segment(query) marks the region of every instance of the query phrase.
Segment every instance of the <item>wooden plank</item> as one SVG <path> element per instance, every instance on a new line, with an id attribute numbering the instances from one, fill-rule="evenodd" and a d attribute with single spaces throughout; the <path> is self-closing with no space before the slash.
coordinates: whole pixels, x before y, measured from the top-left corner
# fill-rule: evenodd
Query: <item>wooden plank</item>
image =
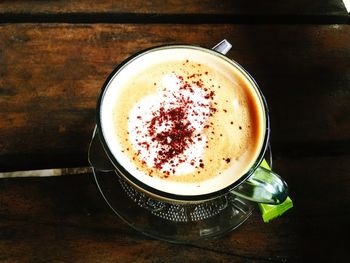
<path id="1" fill-rule="evenodd" d="M 310 261 L 343 262 L 348 256 L 348 238 L 346 231 L 350 217 L 350 200 L 349 155 L 335 157 L 301 158 L 283 158 L 275 162 L 275 168 L 288 182 L 291 196 L 294 202 L 294 208 L 281 217 L 265 224 L 256 210 L 253 216 L 238 229 L 224 237 L 188 245 L 174 245 L 144 237 L 133 230 L 115 216 L 103 201 L 91 176 L 87 174 L 46 178 L 28 178 L 4 179 L 0 181 L 1 196 L 0 215 L 0 260 L 7 262 L 60 262 L 64 261 L 85 262 L 209 262 L 220 262 L 259 262 L 263 261 L 280 262 L 299 262 Z"/>
<path id="2" fill-rule="evenodd" d="M 269 104 L 272 124 L 272 143 L 278 151 L 303 150 L 309 151 L 310 144 L 316 152 L 338 151 L 338 144 L 343 151 L 348 152 L 350 135 L 349 119 L 350 47 L 350 25 L 310 25 L 306 26 L 290 25 L 196 25 L 120 24 L 116 25 L 106 24 L 5 24 L 0 27 L 0 171 L 77 166 L 86 166 L 88 145 L 94 125 L 96 99 L 103 82 L 116 65 L 136 51 L 156 45 L 183 42 L 211 47 L 225 37 L 233 43 L 233 50 L 227 55 L 243 65 L 256 79 L 266 96 Z"/>
<path id="3" fill-rule="evenodd" d="M 324 15 L 341 14 L 345 9 L 341 0 L 310 1 L 300 0 L 288 1 L 280 2 L 271 0 L 267 0 L 262 3 L 259 1 L 246 1 L 242 0 L 236 1 L 223 0 L 219 2 L 207 0 L 195 0 L 191 1 L 183 0 L 174 0 L 152 1 L 145 2 L 140 0 L 134 1 L 121 0 L 116 2 L 105 0 L 97 2 L 92 0 L 82 1 L 76 0 L 74 1 L 63 0 L 63 1 L 46 2 L 40 1 L 1 1 L 0 6 L 0 13 L 44 13 L 48 14 L 65 13 L 113 13 L 118 14 L 122 13 L 137 14 L 196 14 L 200 13 L 205 14 L 241 14 L 245 15 L 249 14 L 282 15 L 305 14 L 314 15 Z"/>
<path id="4" fill-rule="evenodd" d="M 149 1 L 131 1 L 123 0 L 115 2 L 106 0 L 97 2 L 89 0 L 87 1 L 70 1 L 65 0 L 49 2 L 35 1 L 1 1 L 0 6 L 0 17 L 4 22 L 8 21 L 46 21 L 50 22 L 59 21 L 83 21 L 87 22 L 100 21 L 153 21 L 170 20 L 176 23 L 186 21 L 190 23 L 207 20 L 219 22 L 222 21 L 242 21 L 246 23 L 252 21 L 272 21 L 276 18 L 281 21 L 288 21 L 294 23 L 298 23 L 302 21 L 316 21 L 320 22 L 332 19 L 338 21 L 346 22 L 348 18 L 346 10 L 341 0 L 309 1 L 302 0 L 276 1 L 272 0 L 260 1 L 249 1 L 241 0 L 237 1 L 223 0 L 219 2 L 207 0 L 195 0 L 191 1 L 183 0 Z"/>

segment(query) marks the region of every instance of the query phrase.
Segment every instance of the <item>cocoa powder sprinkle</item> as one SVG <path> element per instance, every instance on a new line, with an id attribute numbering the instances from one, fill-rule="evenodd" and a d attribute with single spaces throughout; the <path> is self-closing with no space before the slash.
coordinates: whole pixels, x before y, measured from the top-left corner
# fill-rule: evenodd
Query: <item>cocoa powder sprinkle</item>
<path id="1" fill-rule="evenodd" d="M 202 140 L 199 134 L 195 132 L 195 129 L 191 123 L 189 116 L 213 116 L 218 110 L 212 105 L 214 104 L 215 91 L 207 86 L 201 77 L 203 72 L 197 71 L 200 73 L 187 74 L 181 75 L 177 74 L 179 89 L 184 90 L 193 94 L 195 89 L 201 88 L 205 93 L 204 98 L 210 101 L 208 104 L 202 103 L 194 104 L 190 97 L 186 96 L 181 93 L 173 93 L 172 96 L 176 99 L 176 103 L 165 106 L 164 104 L 158 109 L 152 113 L 152 118 L 144 124 L 147 131 L 146 135 L 151 141 L 157 145 L 159 150 L 153 160 L 153 167 L 162 172 L 165 179 L 176 172 L 176 167 L 181 163 L 185 162 L 187 157 L 182 155 L 190 146 Z M 146 141 L 142 141 L 137 144 L 148 152 L 150 147 L 150 143 Z M 194 111 L 200 107 L 209 107 L 209 114 L 201 111 Z M 198 166 L 203 169 L 205 166 L 202 159 L 200 160 Z M 195 159 L 190 161 L 191 166 L 196 166 Z M 203 126 L 206 129 L 210 128 L 210 125 L 206 124 Z M 162 171 L 166 163 L 168 170 Z M 142 120 L 142 116 L 137 116 L 137 120 Z M 189 63 L 188 58 L 183 64 Z M 208 70 L 203 73 L 208 76 Z M 200 66 L 200 64 L 195 64 L 194 66 Z M 159 127 L 166 127 L 160 130 Z M 136 125 L 135 129 L 140 129 Z M 176 163 L 174 158 L 178 158 Z M 200 122 L 201 126 L 205 123 Z M 137 155 L 141 155 L 139 151 Z M 211 133 L 214 134 L 213 130 Z M 145 164 L 142 160 L 141 162 Z"/>

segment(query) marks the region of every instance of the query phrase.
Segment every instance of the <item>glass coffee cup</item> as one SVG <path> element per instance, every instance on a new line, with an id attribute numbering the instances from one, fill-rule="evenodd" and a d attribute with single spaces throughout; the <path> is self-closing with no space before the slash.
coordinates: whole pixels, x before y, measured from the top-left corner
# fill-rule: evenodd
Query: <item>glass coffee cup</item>
<path id="1" fill-rule="evenodd" d="M 140 52 L 129 58 L 121 64 L 114 70 L 106 81 L 103 87 L 98 101 L 97 114 L 97 134 L 106 156 L 102 165 L 92 161 L 93 166 L 101 170 L 111 169 L 116 170 L 121 177 L 134 187 L 155 199 L 160 200 L 183 203 L 190 202 L 200 202 L 206 200 L 212 199 L 231 192 L 239 196 L 259 203 L 278 204 L 283 202 L 287 196 L 287 185 L 278 175 L 266 169 L 259 166 L 267 149 L 269 140 L 270 126 L 267 104 L 265 99 L 253 78 L 237 63 L 225 57 L 222 53 L 228 49 L 228 43 L 224 41 L 212 50 L 196 46 L 176 45 L 169 45 L 152 48 Z M 114 120 L 108 120 L 105 116 L 107 111 L 111 111 L 111 103 L 108 99 L 114 96 L 113 91 L 113 83 L 119 83 L 119 78 L 128 78 L 127 74 L 121 75 L 128 70 L 132 72 L 135 65 L 142 64 L 155 58 L 161 56 L 165 57 L 174 55 L 174 49 L 177 57 L 182 57 L 182 60 L 188 60 L 188 52 L 197 52 L 214 57 L 223 61 L 223 63 L 235 68 L 244 79 L 248 81 L 252 91 L 255 92 L 262 113 L 263 131 L 263 136 L 260 137 L 261 145 L 258 153 L 248 169 L 244 173 L 235 178 L 235 180 L 212 189 L 207 189 L 197 194 L 182 194 L 177 191 L 169 192 L 161 188 L 163 186 L 155 184 L 149 185 L 146 181 L 136 177 L 122 165 L 118 159 L 118 152 L 113 151 L 112 144 L 109 138 L 113 136 L 109 132 L 111 125 L 104 125 L 104 121 L 110 123 Z M 176 188 L 185 188 L 180 183 Z M 187 192 L 194 192 L 189 188 Z M 216 184 L 212 180 L 210 184 Z M 167 54 L 168 50 L 173 53 Z M 180 54 L 176 54 L 178 49 Z"/>
<path id="2" fill-rule="evenodd" d="M 232 48 L 228 41 L 224 40 L 211 49 L 190 45 L 165 45 L 144 50 L 128 58 L 115 69 L 106 80 L 101 90 L 97 105 L 96 125 L 89 149 L 89 161 L 92 167 L 97 185 L 105 201 L 116 214 L 133 228 L 148 236 L 176 243 L 188 243 L 225 234 L 241 225 L 251 215 L 256 203 L 279 204 L 286 199 L 288 192 L 287 184 L 276 174 L 260 166 L 261 162 L 270 155 L 269 146 L 270 124 L 267 105 L 266 101 L 256 82 L 242 66 L 224 55 Z M 218 70 L 232 69 L 247 83 L 258 108 L 260 125 L 260 134 L 255 141 L 258 146 L 250 157 L 249 162 L 244 165 L 244 172 L 231 175 L 222 176 L 225 180 L 214 180 L 220 176 L 208 177 L 208 184 L 172 182 L 163 185 L 156 182 L 166 182 L 170 176 L 178 176 L 175 172 L 162 178 L 130 168 L 121 157 L 132 159 L 138 156 L 125 154 L 125 149 L 134 145 L 127 145 L 123 149 L 116 144 L 114 126 L 133 126 L 133 121 L 117 121 L 112 117 L 115 112 L 115 100 L 117 87 L 137 77 L 139 68 L 151 68 L 149 72 L 153 73 L 153 69 L 147 63 L 158 64 L 170 59 L 179 60 L 186 67 L 188 60 L 207 58 L 204 62 L 212 65 L 218 62 L 222 67 Z M 166 110 L 170 112 L 183 113 L 181 108 L 196 109 L 204 105 L 208 106 L 208 100 L 202 100 L 194 105 L 175 104 Z M 181 78 L 192 80 L 193 75 L 204 77 L 208 74 L 202 67 L 197 73 L 185 76 L 177 76 L 177 81 L 185 85 L 174 85 L 181 88 L 188 87 L 188 82 L 182 82 Z M 152 111 L 147 103 L 140 106 L 139 113 L 134 116 L 135 121 L 142 118 Z M 148 115 L 149 121 L 144 122 L 149 126 L 159 122 L 160 112 L 158 106 L 158 110 Z M 171 95 L 178 99 L 178 94 L 182 94 L 181 101 L 185 98 L 192 98 L 187 89 L 172 91 Z M 221 143 L 223 148 L 229 148 L 229 143 L 222 143 L 220 138 L 213 143 L 207 142 L 211 139 L 207 136 L 202 138 L 211 148 Z M 143 96 L 138 89 L 133 93 L 126 93 L 123 98 L 133 103 L 133 96 Z M 195 168 L 187 167 L 201 174 L 205 169 L 198 160 Z M 198 79 L 191 82 L 194 89 L 204 89 Z M 192 145 L 193 149 L 201 148 L 198 140 Z M 201 94 L 206 98 L 212 99 L 205 93 L 191 92 L 196 95 Z M 208 115 L 217 113 L 204 110 L 202 116 Z M 184 121 L 175 114 L 176 120 L 182 125 Z M 166 80 L 174 79 L 174 75 L 166 75 Z M 224 159 L 220 162 L 226 164 L 232 157 Z M 122 105 L 118 111 L 129 110 Z M 233 125 L 238 132 L 243 127 Z M 181 140 L 194 141 L 184 136 Z M 198 63 L 187 67 L 203 66 Z M 164 115 L 163 118 L 167 119 L 174 115 Z M 217 96 L 226 95 L 218 91 Z M 226 109 L 222 108 L 218 110 L 226 113 Z M 218 153 L 211 151 L 214 158 Z M 168 162 L 165 157 L 159 161 Z M 150 102 L 157 101 L 152 96 Z M 188 126 L 180 126 L 185 131 Z M 202 125 L 200 133 L 206 128 Z M 209 101 L 212 106 L 216 101 Z M 171 142 L 168 137 L 165 143 Z M 207 145 L 201 144 L 204 150 Z M 144 160 L 141 164 L 147 166 Z M 227 131 L 231 132 L 231 126 Z M 229 125 L 234 123 L 230 120 Z M 237 106 L 237 101 L 233 104 Z"/>

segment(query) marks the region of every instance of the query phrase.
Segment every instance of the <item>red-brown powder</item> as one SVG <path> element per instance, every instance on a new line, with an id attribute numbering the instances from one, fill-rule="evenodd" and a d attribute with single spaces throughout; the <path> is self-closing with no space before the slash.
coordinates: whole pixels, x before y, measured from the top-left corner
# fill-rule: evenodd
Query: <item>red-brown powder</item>
<path id="1" fill-rule="evenodd" d="M 184 107 L 179 107 L 172 109 L 168 110 L 160 109 L 157 115 L 153 117 L 149 124 L 148 129 L 149 134 L 152 138 L 152 141 L 156 141 L 161 147 L 161 151 L 158 151 L 158 155 L 155 159 L 155 168 L 161 170 L 164 164 L 173 158 L 183 153 L 193 141 L 193 136 L 195 129 L 191 127 L 191 123 L 186 118 L 187 113 Z M 168 129 L 159 133 L 156 133 L 156 127 L 161 126 L 162 124 L 166 125 Z"/>
<path id="2" fill-rule="evenodd" d="M 181 94 L 173 93 L 172 96 L 176 99 L 176 103 L 160 107 L 158 111 L 152 112 L 152 119 L 146 123 L 147 132 L 146 136 L 150 137 L 153 144 L 155 142 L 159 149 L 156 156 L 153 160 L 154 168 L 161 171 L 166 163 L 170 168 L 163 172 L 163 176 L 166 178 L 175 173 L 176 166 L 188 160 L 183 154 L 189 147 L 197 142 L 202 140 L 199 134 L 191 124 L 189 116 L 197 116 L 201 114 L 204 116 L 213 116 L 217 111 L 212 102 L 208 104 L 196 104 L 188 97 Z M 194 88 L 201 88 L 205 93 L 204 98 L 213 102 L 215 95 L 215 91 L 206 86 L 202 78 L 202 73 L 194 74 L 187 74 L 184 71 L 184 75 L 177 75 L 180 90 L 185 90 L 194 93 Z M 209 107 L 209 114 L 194 110 L 198 107 Z M 138 142 L 138 145 L 145 149 L 149 150 L 150 146 L 149 142 Z M 204 164 L 201 159 L 197 168 L 204 168 Z M 204 128 L 207 129 L 212 126 L 205 123 Z M 196 161 L 192 160 L 189 163 L 194 166 Z M 183 64 L 184 65 L 190 62 L 187 59 Z M 177 163 L 173 162 L 175 157 L 177 157 Z M 137 116 L 137 119 L 141 120 L 142 116 Z M 203 74 L 208 75 L 207 71 Z M 139 151 L 136 155 L 140 155 Z M 165 129 L 158 129 L 162 127 Z M 202 121 L 200 124 L 204 124 Z"/>

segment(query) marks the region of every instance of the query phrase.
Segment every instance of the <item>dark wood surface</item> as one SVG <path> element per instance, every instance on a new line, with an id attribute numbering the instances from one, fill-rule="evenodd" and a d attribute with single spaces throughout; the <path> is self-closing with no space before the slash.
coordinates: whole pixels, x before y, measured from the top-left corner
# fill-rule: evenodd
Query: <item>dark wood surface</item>
<path id="1" fill-rule="evenodd" d="M 236 14 L 249 15 L 253 14 L 274 15 L 278 14 L 289 15 L 305 14 L 314 15 L 325 15 L 344 14 L 345 9 L 341 0 L 331 1 L 333 0 L 316 1 L 294 0 L 279 1 L 267 0 L 262 3 L 259 1 L 253 1 L 249 2 L 242 0 L 233 1 L 223 0 L 219 2 L 207 0 L 194 0 L 190 1 L 182 0 L 160 0 L 144 2 L 139 0 L 135 1 L 123 0 L 116 1 L 104 0 L 98 2 L 91 0 L 84 1 L 80 0 L 68 1 L 70 0 L 50 1 L 7 1 L 0 2 L 1 13 L 21 14 L 26 14 L 43 13 L 47 14 L 68 13 L 112 13 L 119 15 L 124 13 L 135 14 L 231 14 Z"/>
<path id="2" fill-rule="evenodd" d="M 246 23 L 267 22 L 278 23 L 282 22 L 295 23 L 327 23 L 331 22 L 344 23 L 348 21 L 348 16 L 342 0 L 325 0 L 321 1 L 303 0 L 292 0 L 282 1 L 268 0 L 264 1 L 228 0 L 215 1 L 209 0 L 183 0 L 131 1 L 127 0 L 111 1 L 107 0 L 99 1 L 77 1 L 61 0 L 59 1 L 1 1 L 0 6 L 0 21 L 23 22 L 52 21 L 71 22 L 125 22 L 125 21 L 142 23 L 146 21 L 163 23 L 166 22 L 181 23 L 188 22 L 192 23 L 219 22 L 242 22 Z"/>
<path id="3" fill-rule="evenodd" d="M 243 65 L 255 78 L 266 96 L 270 110 L 272 129 L 271 143 L 274 154 L 274 169 L 284 177 L 289 185 L 294 208 L 281 217 L 267 224 L 263 223 L 258 211 L 238 229 L 222 238 L 189 245 L 175 245 L 147 238 L 134 231 L 114 215 L 103 201 L 90 174 L 43 178 L 22 178 L 0 179 L 0 262 L 265 262 L 347 262 L 349 243 L 347 233 L 350 220 L 350 172 L 350 31 L 349 18 L 341 1 L 206 1 L 99 1 L 0 1 L 0 171 L 86 166 L 88 145 L 94 125 L 96 99 L 103 82 L 116 65 L 135 52 L 154 45 L 183 42 L 210 47 L 226 37 L 234 46 L 228 56 Z"/>

